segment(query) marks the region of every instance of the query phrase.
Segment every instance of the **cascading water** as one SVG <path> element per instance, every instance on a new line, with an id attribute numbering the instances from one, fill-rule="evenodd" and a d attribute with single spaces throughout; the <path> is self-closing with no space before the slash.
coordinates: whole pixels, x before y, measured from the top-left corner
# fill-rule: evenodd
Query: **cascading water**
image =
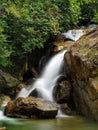
<path id="1" fill-rule="evenodd" d="M 84 35 L 84 34 L 83 30 L 79 29 L 78 30 L 74 29 L 72 30 L 67 31 L 69 32 L 63 33 L 61 34 L 63 35 L 67 38 L 72 40 L 76 42 L 80 37 Z"/>
<path id="2" fill-rule="evenodd" d="M 33 87 L 26 88 L 28 89 L 24 88 L 22 89 L 20 93 L 19 93 L 17 97 L 28 97 L 33 90 L 37 89 L 38 93 L 39 93 L 39 97 L 42 97 L 43 99 L 53 101 L 52 92 L 57 80 L 57 78 L 59 74 L 63 64 L 63 60 L 64 54 L 66 51 L 67 50 L 64 50 L 60 52 L 53 57 L 48 63 L 44 69 L 42 74 L 40 78 L 36 81 L 35 82 L 32 86 Z"/>
<path id="3" fill-rule="evenodd" d="M 40 77 L 40 78 L 37 79 L 34 84 L 26 89 L 27 88 L 23 88 L 17 96 L 17 98 L 20 97 L 28 97 L 31 93 L 33 91 L 36 89 L 38 93 L 38 97 L 40 97 L 46 100 L 47 100 L 53 101 L 53 97 L 52 95 L 53 89 L 57 81 L 58 77 L 60 73 L 61 67 L 62 69 L 63 62 L 64 52 L 65 54 L 67 50 L 64 50 L 60 52 L 53 57 L 48 63 L 44 69 L 44 70 L 42 74 Z M 69 30 L 68 32 L 64 33 L 61 34 L 65 36 L 65 38 L 72 39 L 70 40 L 77 41 L 83 34 L 84 36 L 83 30 Z M 0 110 L 0 120 L 10 120 L 10 118 L 5 117 L 2 110 Z M 64 116 L 62 112 L 59 108 L 57 118 L 58 116 L 61 117 L 66 117 L 65 114 Z"/>
<path id="4" fill-rule="evenodd" d="M 25 88 L 22 89 L 20 93 L 19 93 L 17 97 L 28 97 L 32 91 L 34 91 L 36 89 L 38 93 L 38 96 L 46 100 L 48 100 L 53 101 L 52 92 L 57 80 L 57 77 L 60 73 L 59 74 L 61 67 L 62 69 L 63 59 L 64 54 L 67 50 L 64 51 L 64 50 L 60 52 L 53 57 L 48 63 L 44 69 L 44 70 L 41 76 L 32 86 L 33 87 L 28 87 L 27 89 Z M 77 41 L 83 34 L 84 36 L 83 30 L 77 30 L 73 29 L 75 30 L 69 30 L 68 32 L 64 33 L 61 34 L 65 36 L 65 37 L 74 41 Z"/>

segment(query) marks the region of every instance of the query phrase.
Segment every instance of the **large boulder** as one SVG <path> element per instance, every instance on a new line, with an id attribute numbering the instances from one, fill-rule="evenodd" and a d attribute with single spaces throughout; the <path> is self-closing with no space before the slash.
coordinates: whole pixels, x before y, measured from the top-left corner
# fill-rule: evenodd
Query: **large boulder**
<path id="1" fill-rule="evenodd" d="M 15 99 L 17 100 L 11 101 L 9 102 L 5 109 L 5 112 L 4 112 L 6 116 L 12 117 L 27 118 L 39 119 L 40 118 L 46 119 L 47 118 L 55 118 L 57 114 L 58 110 L 58 105 L 52 102 L 43 100 L 41 99 L 36 98 L 32 97 L 23 98 L 21 97 L 19 98 Z"/>
<path id="2" fill-rule="evenodd" d="M 10 96 L 13 97 L 15 92 L 15 88 L 20 82 L 18 79 L 5 72 L 1 70 L 0 71 L 0 93 L 2 93 Z"/>
<path id="3" fill-rule="evenodd" d="M 94 29 L 96 30 L 93 30 L 84 36 L 79 40 L 72 45 L 69 50 L 65 55 L 65 61 L 67 66 L 64 67 L 67 67 L 67 75 L 70 81 L 72 86 L 73 86 L 73 98 L 77 111 L 79 111 L 79 113 L 85 116 L 94 120 L 98 121 L 98 28 Z"/>
<path id="4" fill-rule="evenodd" d="M 62 103 L 69 102 L 70 98 L 70 96 L 72 88 L 70 82 L 66 80 L 67 79 L 63 76 L 60 76 L 55 87 L 54 86 L 53 94 L 54 100 L 59 103 Z"/>

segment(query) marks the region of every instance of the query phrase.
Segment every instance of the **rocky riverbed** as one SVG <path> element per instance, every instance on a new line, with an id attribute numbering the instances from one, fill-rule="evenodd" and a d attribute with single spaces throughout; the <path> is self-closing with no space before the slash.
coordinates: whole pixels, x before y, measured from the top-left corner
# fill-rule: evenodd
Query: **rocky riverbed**
<path id="1" fill-rule="evenodd" d="M 67 48 L 67 52 L 64 56 L 64 61 L 65 63 L 62 69 L 62 75 L 58 80 L 57 84 L 54 88 L 54 92 L 53 93 L 55 101 L 61 105 L 61 108 L 64 113 L 71 114 L 77 113 L 86 117 L 93 120 L 98 121 L 98 28 L 95 29 L 88 30 L 84 30 L 84 34 L 79 40 L 75 42 L 65 38 L 65 37 L 60 39 L 60 40 L 55 41 L 54 46 L 53 44 L 52 52 L 56 53 L 54 52 L 60 51 L 60 49 Z M 41 105 L 43 102 L 46 107 L 47 103 L 33 97 L 15 99 L 15 97 L 19 91 L 23 88 L 28 86 L 26 82 L 25 83 L 21 82 L 15 78 L 8 74 L 7 74 L 1 70 L 0 71 L 0 93 L 9 96 L 10 98 L 7 97 L 3 95 L 3 96 L 1 94 L 0 101 L 1 100 L 4 100 L 3 99 L 7 102 L 9 102 L 5 110 L 5 114 L 8 116 L 15 117 L 24 117 L 29 118 L 33 117 L 38 118 L 36 114 L 34 116 L 31 110 L 33 107 L 37 109 L 38 109 L 36 105 L 39 101 Z M 45 116 L 39 116 L 40 118 L 53 118 L 57 115 L 58 107 L 55 107 L 55 111 L 53 107 L 53 109 L 55 114 L 51 114 L 51 116 L 49 117 L 50 114 L 46 114 L 47 113 L 46 111 L 38 110 Z M 30 108 L 31 113 L 29 113 L 29 109 L 27 108 Z M 1 101 L 0 105 L 2 105 L 3 101 Z M 51 103 L 50 102 L 50 106 L 47 107 L 51 107 Z M 36 80 L 35 78 L 32 82 Z M 6 97 L 6 99 L 1 97 Z M 47 116 L 47 117 L 44 115 L 45 113 Z M 49 112 L 52 113 L 53 111 Z"/>

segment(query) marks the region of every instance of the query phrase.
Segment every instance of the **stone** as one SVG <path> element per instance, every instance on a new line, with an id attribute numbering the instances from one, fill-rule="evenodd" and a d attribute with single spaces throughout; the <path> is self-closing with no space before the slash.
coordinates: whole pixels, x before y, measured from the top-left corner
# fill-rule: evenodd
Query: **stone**
<path id="1" fill-rule="evenodd" d="M 42 98 L 41 95 L 40 89 L 39 91 L 38 88 L 36 88 L 28 95 L 30 96 L 40 98 Z"/>
<path id="2" fill-rule="evenodd" d="M 15 87 L 15 96 L 19 94 L 19 93 L 22 89 L 23 88 L 27 88 L 29 86 L 24 83 L 21 83 L 19 84 Z"/>
<path id="3" fill-rule="evenodd" d="M 21 82 L 16 78 L 7 73 L 6 73 L 1 70 L 0 71 L 0 93 L 11 96 L 12 98 L 14 95 L 15 91 L 14 91 L 16 86 Z"/>
<path id="4" fill-rule="evenodd" d="M 35 78 L 39 77 L 38 76 L 38 74 L 35 68 L 33 67 L 29 67 L 28 70 L 27 69 L 24 73 L 23 71 L 23 80 L 24 82 L 28 82 L 28 80 Z"/>
<path id="5" fill-rule="evenodd" d="M 58 102 L 58 103 L 62 103 L 62 102 L 64 103 L 64 102 L 68 102 L 69 98 L 70 98 L 70 93 L 71 93 L 71 85 L 70 82 L 66 80 L 59 81 L 59 83 L 57 83 L 57 85 L 54 87 L 54 90 L 53 90 L 53 96 L 54 96 L 54 99 L 56 102 Z M 59 79 L 60 80 L 60 79 Z"/>
<path id="6" fill-rule="evenodd" d="M 60 107 L 61 111 L 65 114 L 70 115 L 76 115 L 77 114 L 76 111 L 71 110 L 71 109 L 68 105 L 67 103 L 63 103 L 65 104 L 61 104 Z"/>
<path id="7" fill-rule="evenodd" d="M 21 97 L 19 98 L 15 99 L 17 100 L 10 101 L 6 107 L 4 112 L 6 116 L 12 117 L 27 118 L 38 119 L 42 119 L 55 118 L 57 114 L 58 110 L 58 105 L 55 103 L 48 101 L 40 99 L 33 97 L 29 97 L 25 98 Z"/>
<path id="8" fill-rule="evenodd" d="M 10 100 L 11 102 L 11 98 L 9 96 L 2 94 L 0 94 L 0 107 L 2 107 L 6 105 Z"/>
<path id="9" fill-rule="evenodd" d="M 73 93 L 72 95 L 73 99 L 76 109 L 81 115 L 85 116 L 90 119 L 92 119 L 96 121 L 98 121 L 98 27 L 95 29 L 90 31 L 86 34 L 80 39 L 72 45 L 64 57 L 65 61 L 68 71 L 67 75 L 70 82 L 73 87 Z"/>

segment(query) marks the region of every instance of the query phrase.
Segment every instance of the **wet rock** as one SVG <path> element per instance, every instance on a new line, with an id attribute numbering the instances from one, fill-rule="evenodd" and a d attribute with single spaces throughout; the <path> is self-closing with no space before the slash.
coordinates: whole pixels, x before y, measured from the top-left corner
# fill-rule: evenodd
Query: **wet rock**
<path id="1" fill-rule="evenodd" d="M 28 82 L 28 80 L 35 78 L 39 77 L 38 76 L 38 74 L 35 68 L 33 67 L 29 67 L 28 70 L 23 73 L 23 80 L 24 82 Z"/>
<path id="2" fill-rule="evenodd" d="M 96 28 L 84 36 L 73 45 L 71 46 L 69 51 L 65 54 L 65 60 L 67 67 L 68 71 L 68 75 L 70 82 L 73 87 L 73 98 L 75 105 L 76 108 L 79 113 L 91 119 L 98 121 L 98 28 Z"/>
<path id="3" fill-rule="evenodd" d="M 2 107 L 6 105 L 10 100 L 11 102 L 11 98 L 9 96 L 2 94 L 0 94 L 0 107 Z"/>
<path id="4" fill-rule="evenodd" d="M 68 102 L 70 97 L 71 89 L 72 89 L 71 85 L 69 81 L 65 80 L 65 78 L 66 77 L 63 76 L 59 77 L 59 78 L 57 82 L 57 84 L 54 88 L 53 93 L 54 98 L 56 102 L 61 103 Z"/>
<path id="5" fill-rule="evenodd" d="M 18 93 L 19 95 L 19 93 L 23 88 L 27 88 L 28 87 L 25 83 L 22 83 L 18 84 L 15 88 L 15 97 Z"/>
<path id="6" fill-rule="evenodd" d="M 5 112 L 4 112 L 6 116 L 13 117 L 26 118 L 30 118 L 37 119 L 41 118 L 45 119 L 50 118 L 55 118 L 57 114 L 58 108 L 57 104 L 53 103 L 54 102 L 47 101 L 40 99 L 32 97 L 27 97 L 29 98 L 17 98 L 16 100 L 9 102 L 6 108 L 5 107 Z"/>
<path id="7" fill-rule="evenodd" d="M 39 91 L 36 89 L 34 89 L 30 94 L 29 96 L 35 97 L 42 98 L 40 97 L 39 96 Z"/>
<path id="8" fill-rule="evenodd" d="M 52 51 L 55 53 L 60 51 L 66 48 L 70 48 L 69 47 L 75 43 L 73 41 L 67 40 L 68 41 L 63 41 L 55 42 L 52 48 Z"/>
<path id="9" fill-rule="evenodd" d="M 19 80 L 9 74 L 4 72 L 1 70 L 0 71 L 0 93 L 2 93 L 10 96 L 14 96 L 14 91 L 15 87 L 21 82 Z"/>
<path id="10" fill-rule="evenodd" d="M 71 114 L 71 110 L 66 102 L 65 104 L 61 104 L 60 108 L 64 114 L 66 114 L 70 115 Z"/>
<path id="11" fill-rule="evenodd" d="M 72 110 L 71 109 L 68 105 L 67 103 L 63 103 L 65 104 L 61 104 L 60 107 L 61 111 L 65 114 L 70 115 L 76 115 L 77 114 L 76 111 Z"/>
<path id="12" fill-rule="evenodd" d="M 43 95 L 44 91 L 43 93 L 41 88 L 36 88 L 28 95 L 30 96 L 39 98 L 43 98 Z"/>

